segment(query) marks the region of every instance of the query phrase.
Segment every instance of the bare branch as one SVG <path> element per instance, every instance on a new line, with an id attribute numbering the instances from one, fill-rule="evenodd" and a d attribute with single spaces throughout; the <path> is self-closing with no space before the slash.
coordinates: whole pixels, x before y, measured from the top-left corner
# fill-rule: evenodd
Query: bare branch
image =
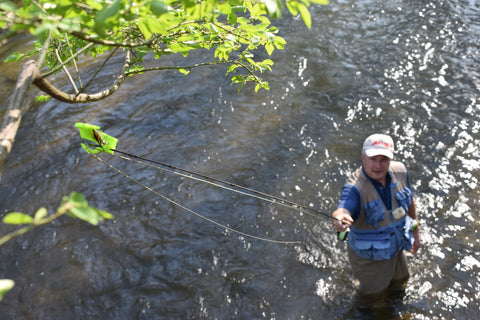
<path id="1" fill-rule="evenodd" d="M 163 66 L 153 67 L 136 70 L 130 70 L 126 72 L 126 76 L 131 75 L 152 71 L 169 70 L 190 69 L 191 69 L 204 66 L 209 66 L 221 64 L 238 64 L 242 66 L 243 67 L 237 60 L 228 60 L 224 61 L 214 61 L 202 63 L 186 66 Z"/>
<path id="2" fill-rule="evenodd" d="M 0 130 L 0 176 L 7 157 L 13 145 L 14 140 L 23 114 L 26 110 L 29 104 L 28 97 L 28 91 L 35 76 L 38 75 L 38 69 L 35 61 L 31 60 L 26 62 L 23 66 L 20 74 L 18 78 L 14 92 L 9 101 Z"/>
<path id="3" fill-rule="evenodd" d="M 82 81 L 78 67 L 75 59 L 72 60 L 77 76 L 77 77 L 79 84 L 80 88 L 83 88 Z M 67 43 L 69 51 L 70 51 L 70 56 L 73 56 L 74 54 L 72 50 L 72 48 L 69 41 L 68 34 L 65 34 L 65 39 Z"/>
<path id="4" fill-rule="evenodd" d="M 81 88 L 81 92 L 83 93 L 86 90 L 96 77 L 103 69 L 108 61 L 111 59 L 116 52 L 118 48 L 115 48 L 115 49 L 111 51 L 110 55 L 104 60 L 102 64 L 96 71 L 88 81 L 85 86 Z M 77 93 L 78 95 L 78 92 Z"/>
<path id="5" fill-rule="evenodd" d="M 127 51 L 125 61 L 121 73 L 119 74 L 111 87 L 103 91 L 97 93 L 89 94 L 84 93 L 74 94 L 70 94 L 62 91 L 57 88 L 52 84 L 44 77 L 39 76 L 34 79 L 33 83 L 41 90 L 58 100 L 69 103 L 79 103 L 97 101 L 101 100 L 107 97 L 116 92 L 127 76 L 126 71 L 130 65 L 130 51 Z"/>
<path id="6" fill-rule="evenodd" d="M 55 53 L 58 60 L 63 66 L 63 69 L 67 76 L 72 86 L 77 94 L 79 93 L 79 90 L 78 90 L 76 85 L 67 68 L 63 63 L 60 56 L 59 52 L 57 48 L 55 48 Z"/>

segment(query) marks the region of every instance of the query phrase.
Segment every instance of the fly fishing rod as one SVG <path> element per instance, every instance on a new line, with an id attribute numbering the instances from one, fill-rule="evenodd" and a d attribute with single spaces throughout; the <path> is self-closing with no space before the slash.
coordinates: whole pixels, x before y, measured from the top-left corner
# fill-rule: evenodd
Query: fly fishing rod
<path id="1" fill-rule="evenodd" d="M 295 202 L 230 182 L 185 169 L 169 164 L 133 154 L 116 148 L 117 139 L 99 130 L 101 127 L 80 123 L 74 124 L 80 131 L 82 138 L 98 143 L 98 145 L 86 145 L 82 143 L 82 146 L 88 153 L 93 154 L 100 152 L 108 153 L 115 156 L 128 160 L 133 160 L 145 165 L 147 165 L 184 177 L 205 183 L 237 193 L 256 198 L 260 200 L 283 206 L 309 215 L 322 217 L 334 221 L 339 221 L 343 223 L 345 222 L 329 214 Z M 337 232 L 339 240 L 345 240 L 348 231 Z M 129 176 L 135 182 L 145 186 Z"/>
<path id="2" fill-rule="evenodd" d="M 239 193 L 265 201 L 283 206 L 300 212 L 315 216 L 320 216 L 335 221 L 339 221 L 344 223 L 344 221 L 332 216 L 332 215 L 319 211 L 298 203 L 282 198 L 246 187 L 237 184 L 189 170 L 140 156 L 131 153 L 116 149 L 110 149 L 113 151 L 120 154 L 131 159 L 135 159 L 142 163 L 147 162 L 163 167 L 165 171 L 212 185 L 237 193 Z M 347 238 L 348 231 L 336 232 L 339 240 L 343 241 Z"/>

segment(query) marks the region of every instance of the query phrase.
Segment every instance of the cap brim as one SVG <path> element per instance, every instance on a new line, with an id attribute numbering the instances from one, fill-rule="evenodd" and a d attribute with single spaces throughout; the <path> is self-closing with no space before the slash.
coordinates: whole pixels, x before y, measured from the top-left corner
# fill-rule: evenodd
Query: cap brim
<path id="1" fill-rule="evenodd" d="M 376 156 L 381 155 L 385 156 L 391 159 L 393 159 L 393 152 L 389 150 L 385 149 L 380 149 L 372 148 L 374 149 L 369 149 L 365 150 L 365 153 L 368 157 L 372 157 Z"/>

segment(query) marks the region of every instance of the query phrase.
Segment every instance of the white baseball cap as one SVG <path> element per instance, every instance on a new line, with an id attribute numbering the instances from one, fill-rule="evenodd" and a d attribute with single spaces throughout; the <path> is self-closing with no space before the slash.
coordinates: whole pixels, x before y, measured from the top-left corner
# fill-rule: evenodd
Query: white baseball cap
<path id="1" fill-rule="evenodd" d="M 393 139 L 389 135 L 379 134 L 373 134 L 367 138 L 364 142 L 362 151 L 365 155 L 369 157 L 373 157 L 379 155 L 383 155 L 393 160 L 394 150 L 394 146 Z"/>

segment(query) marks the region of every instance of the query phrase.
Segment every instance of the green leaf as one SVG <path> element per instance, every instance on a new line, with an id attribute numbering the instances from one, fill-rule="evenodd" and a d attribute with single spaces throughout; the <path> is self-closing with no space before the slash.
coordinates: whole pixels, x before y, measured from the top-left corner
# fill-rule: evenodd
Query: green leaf
<path id="1" fill-rule="evenodd" d="M 310 29 L 311 27 L 311 15 L 308 9 L 305 5 L 300 3 L 298 6 L 299 11 L 303 21 L 304 21 L 305 25 Z"/>
<path id="2" fill-rule="evenodd" d="M 149 17 L 148 21 L 150 30 L 154 33 L 157 34 L 165 34 L 167 33 L 167 29 L 166 29 L 164 24 L 160 20 Z"/>
<path id="3" fill-rule="evenodd" d="M 289 11 L 293 16 L 296 16 L 298 13 L 298 2 L 294 0 L 290 1 L 287 1 L 286 4 Z"/>
<path id="4" fill-rule="evenodd" d="M 94 148 L 91 147 L 91 145 L 87 145 L 83 143 L 81 143 L 82 148 L 89 154 L 95 154 L 101 152 L 103 152 L 103 149 L 101 147 L 97 146 Z"/>
<path id="5" fill-rule="evenodd" d="M 97 209 L 96 210 L 99 216 L 103 217 L 105 219 L 110 219 L 114 218 L 114 215 L 110 213 L 103 210 Z"/>
<path id="6" fill-rule="evenodd" d="M 6 224 L 18 225 L 25 224 L 32 224 L 34 219 L 30 216 L 26 214 L 18 212 L 13 212 L 8 214 L 3 218 L 3 222 Z"/>
<path id="7" fill-rule="evenodd" d="M 265 0 L 265 4 L 267 8 L 268 13 L 272 18 L 276 19 L 281 18 L 282 15 L 283 3 L 281 0 Z"/>
<path id="8" fill-rule="evenodd" d="M 95 146 L 95 148 L 91 148 L 87 145 L 82 143 L 82 146 L 87 153 L 96 153 L 103 152 L 113 154 L 112 149 L 115 149 L 118 142 L 118 139 L 107 134 L 97 129 L 101 128 L 98 126 L 85 123 L 75 123 L 75 125 L 79 130 L 81 137 L 82 138 L 87 140 L 98 144 L 100 146 Z"/>
<path id="9" fill-rule="evenodd" d="M 93 142 L 97 142 L 97 141 L 94 135 L 93 130 L 97 130 L 100 129 L 100 126 L 98 126 L 86 123 L 75 123 L 75 128 L 76 126 L 79 130 L 81 137 L 82 138 Z"/>
<path id="10" fill-rule="evenodd" d="M 163 14 L 168 12 L 171 11 L 171 8 L 165 3 L 161 1 L 150 1 L 148 4 L 148 5 L 150 9 L 157 17 L 162 15 Z"/>
<path id="11" fill-rule="evenodd" d="M 47 102 L 51 100 L 51 96 L 45 95 L 41 95 L 37 96 L 35 100 L 38 102 Z"/>
<path id="12" fill-rule="evenodd" d="M 99 216 L 95 209 L 91 207 L 87 206 L 83 206 L 81 207 L 76 207 L 72 208 L 69 210 L 70 214 L 74 216 L 75 217 L 90 223 L 90 224 L 94 225 L 98 225 L 99 220 L 100 222 Z"/>
<path id="13" fill-rule="evenodd" d="M 310 0 L 310 2 L 317 4 L 324 5 L 328 5 L 329 3 L 329 1 L 327 0 Z"/>
<path id="14" fill-rule="evenodd" d="M 9 12 L 13 12 L 19 8 L 12 2 L 10 1 L 3 1 L 1 2 L 0 3 L 0 10 L 6 11 Z"/>
<path id="15" fill-rule="evenodd" d="M 232 11 L 228 16 L 228 20 L 231 25 L 235 25 L 237 22 L 237 15 Z"/>
<path id="16" fill-rule="evenodd" d="M 141 19 L 138 21 L 138 26 L 140 30 L 144 36 L 147 41 L 152 37 L 152 34 L 163 34 L 167 32 L 164 25 L 157 19 L 150 17 L 146 17 Z"/>
<path id="17" fill-rule="evenodd" d="M 69 202 L 76 206 L 86 206 L 89 204 L 84 196 L 84 195 L 78 192 L 73 192 L 69 195 L 68 200 Z"/>
<path id="18" fill-rule="evenodd" d="M 138 27 L 141 32 L 146 40 L 148 41 L 151 38 L 152 34 L 149 24 L 147 21 L 147 19 L 141 19 L 138 23 Z"/>
<path id="19" fill-rule="evenodd" d="M 228 74 L 232 72 L 235 72 L 240 66 L 236 64 L 233 64 L 229 66 L 227 70 L 226 74 Z"/>
<path id="20" fill-rule="evenodd" d="M 37 37 L 38 41 L 42 44 L 47 40 L 50 34 L 51 33 L 55 34 L 57 29 L 55 22 L 48 20 L 44 20 L 40 26 L 33 28 L 30 28 L 31 32 L 33 30 L 32 34 L 33 34 Z"/>
<path id="21" fill-rule="evenodd" d="M 224 15 L 228 15 L 227 16 L 231 13 L 232 9 L 232 5 L 228 2 L 227 1 L 225 2 L 217 2 L 217 7 L 220 12 Z"/>
<path id="22" fill-rule="evenodd" d="M 112 21 L 119 13 L 121 6 L 121 0 L 116 0 L 115 2 L 99 11 L 94 20 L 93 30 L 99 35 L 106 37 L 106 30 L 110 29 L 113 25 Z"/>
<path id="23" fill-rule="evenodd" d="M 72 206 L 67 213 L 69 216 L 77 218 L 85 221 L 93 225 L 98 225 L 99 222 L 105 219 L 109 219 L 113 218 L 113 215 L 105 211 L 89 206 L 87 201 L 83 194 L 76 192 L 72 192 L 65 200 L 68 204 Z"/>
<path id="24" fill-rule="evenodd" d="M 20 61 L 24 55 L 23 53 L 18 52 L 14 52 L 3 61 L 5 62 L 13 62 Z"/>
<path id="25" fill-rule="evenodd" d="M 68 19 L 64 19 L 58 23 L 58 28 L 68 32 L 77 31 L 77 32 L 81 32 L 81 27 L 76 18 L 69 18 Z"/>
<path id="26" fill-rule="evenodd" d="M 13 280 L 7 279 L 0 279 L 0 301 L 3 299 L 4 295 L 8 292 L 13 288 L 15 284 Z"/>
<path id="27" fill-rule="evenodd" d="M 34 216 L 34 221 L 32 221 L 36 224 L 38 224 L 43 218 L 47 216 L 48 212 L 46 208 L 42 207 L 43 208 L 38 209 Z"/>
<path id="28" fill-rule="evenodd" d="M 188 70 L 183 68 L 181 68 L 177 70 L 185 76 L 189 75 L 191 72 L 191 71 L 189 68 Z"/>
<path id="29" fill-rule="evenodd" d="M 271 55 L 273 53 L 274 49 L 275 48 L 273 44 L 269 42 L 270 43 L 265 44 L 265 48 L 268 54 Z"/>
<path id="30" fill-rule="evenodd" d="M 243 12 L 245 12 L 246 8 L 245 6 L 241 6 L 237 5 L 238 6 L 232 6 L 232 11 Z"/>
<path id="31" fill-rule="evenodd" d="M 284 49 L 284 48 L 286 44 L 287 43 L 285 39 L 279 36 L 276 36 L 275 39 L 275 46 L 276 48 L 281 50 Z"/>

